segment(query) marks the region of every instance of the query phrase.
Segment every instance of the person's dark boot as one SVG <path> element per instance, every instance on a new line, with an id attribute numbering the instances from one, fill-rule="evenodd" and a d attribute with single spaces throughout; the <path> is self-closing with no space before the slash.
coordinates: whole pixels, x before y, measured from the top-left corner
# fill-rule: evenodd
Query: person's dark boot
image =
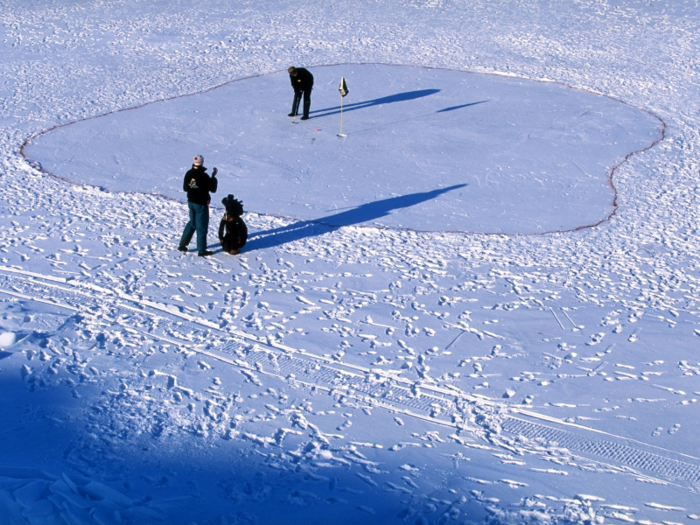
<path id="1" fill-rule="evenodd" d="M 213 252 L 212 252 L 208 250 L 203 251 L 205 252 L 200 252 L 199 251 L 198 256 L 203 257 L 205 257 L 213 255 Z"/>

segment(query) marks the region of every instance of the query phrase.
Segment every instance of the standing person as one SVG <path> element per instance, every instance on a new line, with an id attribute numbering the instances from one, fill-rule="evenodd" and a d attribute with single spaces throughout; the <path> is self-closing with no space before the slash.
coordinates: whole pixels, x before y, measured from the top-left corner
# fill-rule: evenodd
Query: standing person
<path id="1" fill-rule="evenodd" d="M 234 196 L 230 194 L 222 200 L 226 210 L 219 226 L 219 239 L 224 251 L 233 255 L 240 253 L 240 249 L 244 246 L 247 240 L 247 226 L 242 218 L 243 210 L 242 202 L 234 198 Z"/>
<path id="2" fill-rule="evenodd" d="M 293 117 L 297 116 L 300 101 L 303 93 L 303 115 L 300 120 L 307 120 L 309 117 L 309 113 L 311 102 L 311 94 L 314 78 L 312 74 L 305 68 L 297 68 L 291 65 L 288 69 L 292 86 L 294 90 L 294 95 L 292 111 L 288 116 Z"/>
<path id="3" fill-rule="evenodd" d="M 204 158 L 198 154 L 194 159 L 192 167 L 185 175 L 183 183 L 183 190 L 187 192 L 189 215 L 189 220 L 184 229 L 178 249 L 183 252 L 188 252 L 188 245 L 196 230 L 197 236 L 197 245 L 198 255 L 202 257 L 212 255 L 212 252 L 207 250 L 207 233 L 209 221 L 209 212 L 210 192 L 217 192 L 218 182 L 216 178 L 217 168 L 214 168 L 211 177 L 206 173 L 206 169 L 203 164 Z"/>

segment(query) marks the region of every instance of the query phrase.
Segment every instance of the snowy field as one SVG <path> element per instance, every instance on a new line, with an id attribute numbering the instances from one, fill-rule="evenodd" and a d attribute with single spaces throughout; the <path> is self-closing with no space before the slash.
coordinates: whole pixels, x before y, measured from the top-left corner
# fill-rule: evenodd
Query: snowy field
<path id="1" fill-rule="evenodd" d="M 501 1 L 401 0 L 384 2 L 68 0 L 3 0 L 0 12 L 0 325 L 0 524 L 512 524 L 693 523 L 700 520 L 700 274 L 699 270 L 700 10 L 696 0 Z M 195 153 L 219 169 L 220 189 L 213 197 L 209 242 L 216 255 L 205 259 L 175 250 L 188 214 L 180 182 Z M 224 255 L 215 239 L 223 197 L 230 192 L 243 200 L 251 239 L 240 256 Z M 309 68 L 316 77 L 310 121 L 287 118 L 293 97 L 285 69 L 292 64 Z M 339 138 L 339 77 L 345 76 L 351 93 L 343 100 L 344 138 Z"/>

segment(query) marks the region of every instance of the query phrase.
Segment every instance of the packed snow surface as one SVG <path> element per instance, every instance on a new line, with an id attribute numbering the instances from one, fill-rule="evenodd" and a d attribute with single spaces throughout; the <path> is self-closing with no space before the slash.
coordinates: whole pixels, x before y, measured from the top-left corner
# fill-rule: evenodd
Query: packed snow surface
<path id="1" fill-rule="evenodd" d="M 507 1 L 401 0 L 384 2 L 146 1 L 5 0 L 0 11 L 0 350 L 1 421 L 0 524 L 513 524 L 692 523 L 700 519 L 700 394 L 699 249 L 700 9 L 696 0 Z M 208 259 L 175 250 L 187 217 L 181 178 L 197 153 L 219 171 L 220 189 L 213 197 Z M 243 200 L 251 239 L 238 257 L 222 253 L 216 238 L 221 199 L 230 192 Z M 291 65 L 308 67 L 316 76 L 310 121 L 288 118 L 293 93 L 285 70 Z M 340 137 L 340 76 L 349 82 Z"/>
<path id="2" fill-rule="evenodd" d="M 49 172 L 69 180 L 121 191 L 141 191 L 182 198 L 182 178 L 194 151 L 207 150 L 206 162 L 218 166 L 226 186 L 245 199 L 249 211 L 316 221 L 335 226 L 362 224 L 438 231 L 443 230 L 500 233 L 537 233 L 566 230 L 596 224 L 612 214 L 615 195 L 609 178 L 613 168 L 629 154 L 649 147 L 661 137 L 661 122 L 652 115 L 603 96 L 552 83 L 418 67 L 348 64 L 314 69 L 315 85 L 310 123 L 290 128 L 287 118 L 290 85 L 286 71 L 234 81 L 205 93 L 163 101 L 74 123 L 50 131 L 27 144 L 25 155 Z M 352 95 L 341 101 L 338 89 L 342 77 L 352 86 Z"/>

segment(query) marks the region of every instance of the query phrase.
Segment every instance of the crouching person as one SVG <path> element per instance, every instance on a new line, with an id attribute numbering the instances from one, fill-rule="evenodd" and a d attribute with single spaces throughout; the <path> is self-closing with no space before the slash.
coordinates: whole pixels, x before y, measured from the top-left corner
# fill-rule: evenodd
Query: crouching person
<path id="1" fill-rule="evenodd" d="M 246 243 L 248 234 L 246 225 L 241 216 L 244 212 L 242 202 L 234 198 L 234 196 L 230 194 L 222 200 L 226 210 L 219 226 L 219 238 L 224 252 L 234 255 L 239 254 L 241 249 Z"/>

